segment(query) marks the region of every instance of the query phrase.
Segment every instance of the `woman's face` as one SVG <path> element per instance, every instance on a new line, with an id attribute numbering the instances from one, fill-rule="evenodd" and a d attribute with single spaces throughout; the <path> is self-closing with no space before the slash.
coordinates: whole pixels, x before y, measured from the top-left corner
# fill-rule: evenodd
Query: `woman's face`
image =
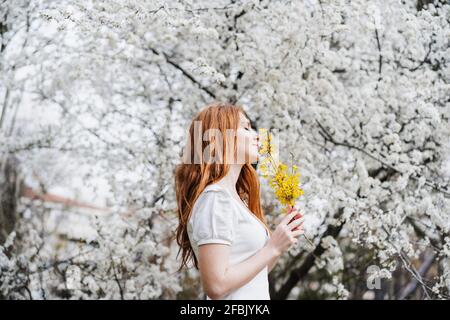
<path id="1" fill-rule="evenodd" d="M 259 156 L 258 133 L 250 127 L 250 122 L 241 111 L 240 113 L 240 121 L 237 132 L 237 163 L 241 164 L 247 162 L 253 163 L 257 162 Z"/>

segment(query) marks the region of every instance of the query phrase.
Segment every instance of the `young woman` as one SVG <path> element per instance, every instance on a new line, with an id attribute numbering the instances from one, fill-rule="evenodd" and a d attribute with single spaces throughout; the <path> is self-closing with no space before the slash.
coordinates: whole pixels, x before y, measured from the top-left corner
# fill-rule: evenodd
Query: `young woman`
<path id="1" fill-rule="evenodd" d="M 216 299 L 232 300 L 239 299 L 258 299 L 269 300 L 268 274 L 273 268 L 281 254 L 293 244 L 297 244 L 297 237 L 303 233 L 302 227 L 303 219 L 292 220 L 298 212 L 295 208 L 282 219 L 273 233 L 269 230 L 260 202 L 260 187 L 257 173 L 251 164 L 258 160 L 258 134 L 252 129 L 243 109 L 239 106 L 218 103 L 206 107 L 197 115 L 191 124 L 183 163 L 177 166 L 175 173 L 175 181 L 179 223 L 176 234 L 178 244 L 182 253 L 182 261 L 180 271 L 191 259 L 199 271 L 202 284 L 207 300 Z"/>

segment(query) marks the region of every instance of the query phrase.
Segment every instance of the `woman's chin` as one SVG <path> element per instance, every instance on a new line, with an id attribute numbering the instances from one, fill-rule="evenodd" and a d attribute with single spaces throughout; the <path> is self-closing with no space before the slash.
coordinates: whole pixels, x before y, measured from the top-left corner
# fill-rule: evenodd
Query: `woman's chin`
<path id="1" fill-rule="evenodd" d="M 252 164 L 257 163 L 259 159 L 259 155 L 258 154 L 256 155 L 250 156 L 250 163 Z"/>

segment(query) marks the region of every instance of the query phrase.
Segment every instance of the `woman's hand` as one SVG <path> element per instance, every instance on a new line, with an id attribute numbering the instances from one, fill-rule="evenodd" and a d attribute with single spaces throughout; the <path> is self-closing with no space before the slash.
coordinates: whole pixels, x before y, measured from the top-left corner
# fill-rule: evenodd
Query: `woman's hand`
<path id="1" fill-rule="evenodd" d="M 294 211 L 298 213 L 294 216 L 294 218 L 288 223 L 290 223 L 294 220 L 302 218 L 303 216 L 295 207 L 289 206 L 288 213 L 290 213 Z M 294 230 L 292 231 L 299 230 L 300 227 L 296 227 L 292 229 Z"/>
<path id="2" fill-rule="evenodd" d="M 301 235 L 303 231 L 301 227 L 303 224 L 303 220 L 301 217 L 297 219 L 293 218 L 300 213 L 299 212 L 291 209 L 289 213 L 285 216 L 276 228 L 271 237 L 268 241 L 267 245 L 273 248 L 279 255 L 288 249 L 293 244 L 297 244 L 297 237 Z"/>

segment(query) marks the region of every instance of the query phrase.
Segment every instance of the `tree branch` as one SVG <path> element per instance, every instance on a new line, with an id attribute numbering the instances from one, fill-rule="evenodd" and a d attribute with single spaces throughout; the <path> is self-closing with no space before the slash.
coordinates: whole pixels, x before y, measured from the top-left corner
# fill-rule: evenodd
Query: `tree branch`
<path id="1" fill-rule="evenodd" d="M 419 277 L 421 278 L 426 275 L 426 274 L 432 265 L 435 259 L 436 255 L 433 253 L 427 253 L 422 264 L 417 272 Z M 403 300 L 407 298 L 413 294 L 417 289 L 419 285 L 418 279 L 414 278 L 413 278 L 398 296 L 398 299 Z"/>
<path id="2" fill-rule="evenodd" d="M 329 133 L 327 131 L 320 122 L 316 120 L 316 122 L 324 133 L 325 133 L 326 137 L 322 134 L 321 134 L 324 139 L 325 140 L 332 143 L 337 146 L 343 146 L 348 148 L 357 150 L 368 156 L 376 161 L 380 163 L 385 167 L 390 169 L 400 174 L 404 174 L 403 172 L 372 154 L 360 147 L 351 144 L 345 140 L 341 142 L 335 140 L 333 136 Z M 450 191 L 448 188 L 448 184 L 445 188 L 432 181 L 426 179 L 424 184 L 439 192 L 440 192 L 450 197 Z M 408 178 L 417 181 L 423 176 L 416 175 L 414 176 L 410 174 Z"/>
<path id="3" fill-rule="evenodd" d="M 170 58 L 166 53 L 157 51 L 156 49 L 150 47 L 149 49 L 156 55 L 164 57 L 168 64 L 172 65 L 172 66 L 180 71 L 187 78 L 195 84 L 201 89 L 214 99 L 216 99 L 216 94 L 211 91 L 211 90 L 204 86 L 177 63 Z"/>

